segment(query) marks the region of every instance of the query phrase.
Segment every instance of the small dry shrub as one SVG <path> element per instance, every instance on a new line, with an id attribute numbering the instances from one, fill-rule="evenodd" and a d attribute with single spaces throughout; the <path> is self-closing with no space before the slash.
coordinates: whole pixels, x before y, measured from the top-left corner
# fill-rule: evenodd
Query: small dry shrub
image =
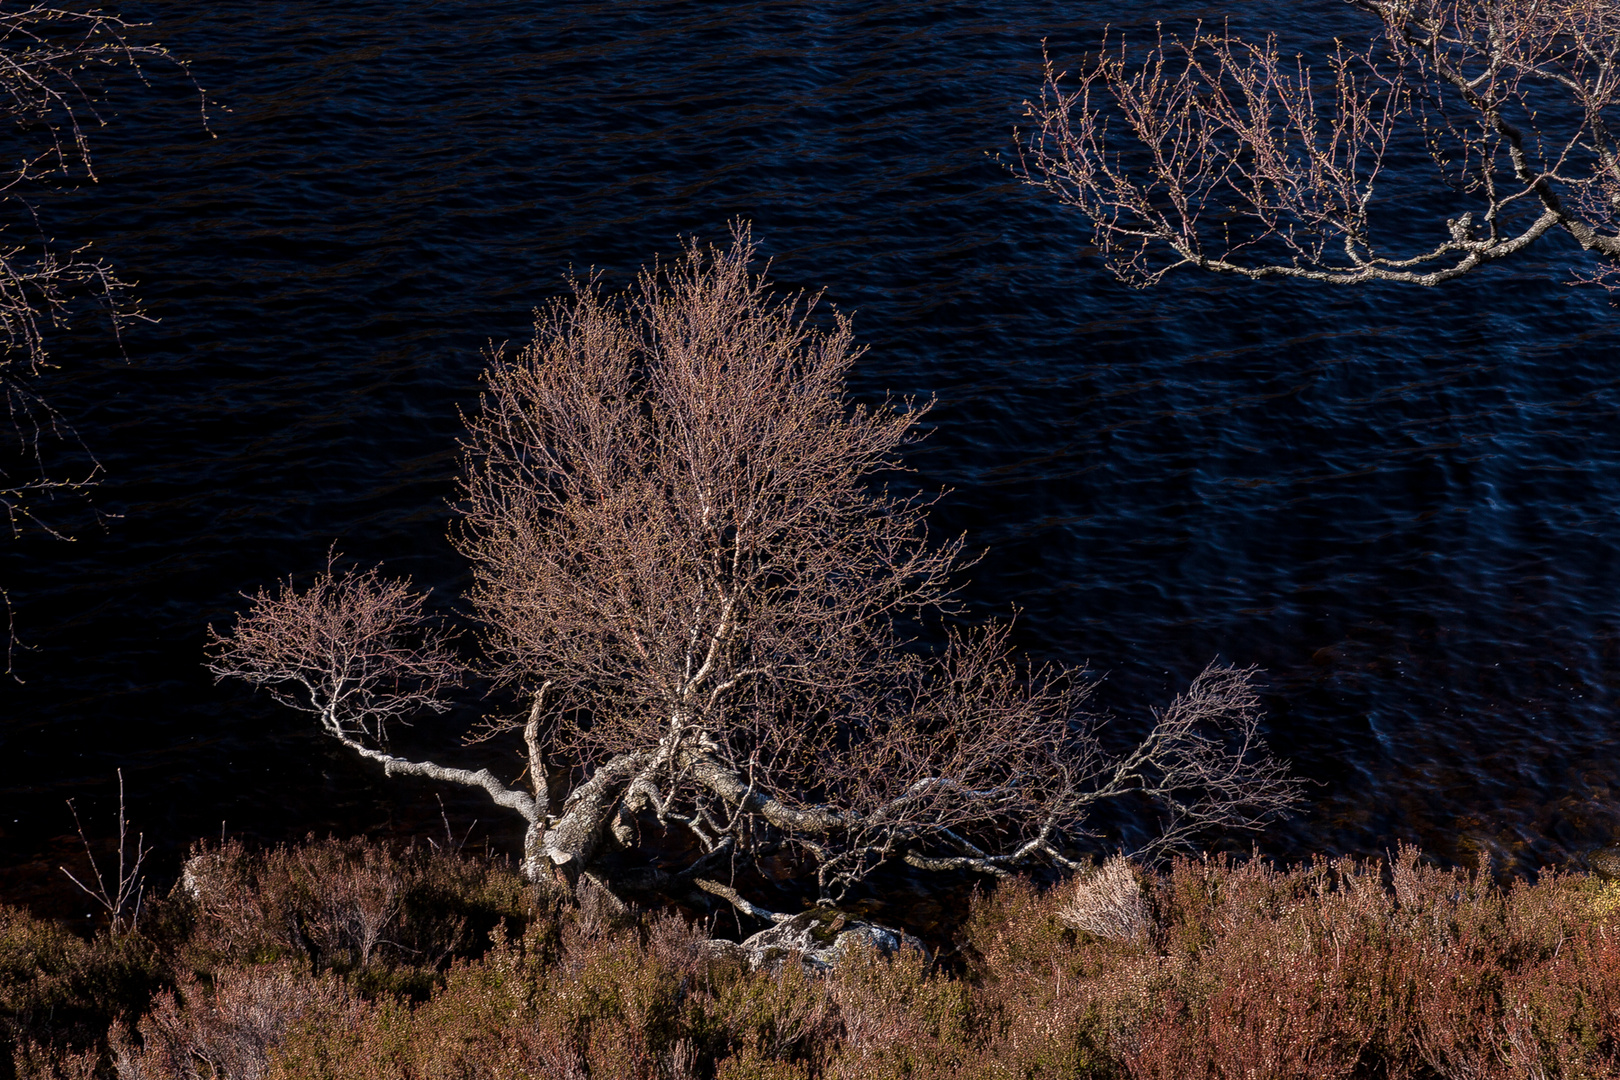
<path id="1" fill-rule="evenodd" d="M 1107 859 L 1100 867 L 1076 880 L 1069 902 L 1059 912 L 1059 918 L 1067 925 L 1104 940 L 1126 942 L 1144 939 L 1152 930 L 1152 918 L 1134 869 L 1125 857 L 1117 855 Z"/>

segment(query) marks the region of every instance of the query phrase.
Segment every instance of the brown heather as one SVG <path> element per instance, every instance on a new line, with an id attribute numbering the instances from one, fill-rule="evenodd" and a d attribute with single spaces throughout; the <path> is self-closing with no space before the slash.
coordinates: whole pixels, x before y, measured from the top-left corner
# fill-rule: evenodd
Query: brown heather
<path id="1" fill-rule="evenodd" d="M 1075 929 L 1078 884 L 1044 890 L 1015 879 L 976 901 L 935 956 L 850 954 L 828 975 L 755 971 L 706 947 L 704 930 L 673 913 L 627 914 L 599 891 L 523 886 L 510 869 L 454 855 L 349 841 L 312 842 L 255 854 L 234 843 L 198 850 L 186 882 L 152 908 L 137 932 L 86 941 L 15 909 L 0 909 L 0 1076 L 140 1080 L 373 1080 L 377 1078 L 876 1078 L 881 1077 L 1448 1078 L 1620 1076 L 1620 885 L 1555 872 L 1502 887 L 1485 875 L 1428 867 L 1407 847 L 1389 864 L 1339 860 L 1283 871 L 1261 861 L 1179 859 L 1163 874 L 1112 874 L 1107 909 L 1140 912 L 1132 935 Z M 1126 878 L 1138 888 L 1139 908 L 1115 896 Z"/>

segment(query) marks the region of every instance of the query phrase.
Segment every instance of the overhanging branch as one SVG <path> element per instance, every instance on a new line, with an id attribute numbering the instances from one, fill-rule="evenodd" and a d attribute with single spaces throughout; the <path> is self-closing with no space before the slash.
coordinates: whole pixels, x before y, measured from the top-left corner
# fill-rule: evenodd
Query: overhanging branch
<path id="1" fill-rule="evenodd" d="M 446 767 L 427 761 L 413 761 L 378 751 L 350 738 L 337 736 L 341 742 L 362 757 L 382 764 L 386 775 L 410 775 L 484 789 L 495 804 L 515 811 L 532 823 L 539 820 L 544 811 L 537 808 L 535 798 L 525 793 L 511 788 L 499 781 L 488 769 L 470 770 Z"/>

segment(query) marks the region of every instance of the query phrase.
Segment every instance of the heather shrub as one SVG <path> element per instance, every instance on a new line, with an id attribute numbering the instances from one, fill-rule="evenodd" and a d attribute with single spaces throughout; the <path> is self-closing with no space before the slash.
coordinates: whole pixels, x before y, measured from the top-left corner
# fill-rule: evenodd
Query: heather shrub
<path id="1" fill-rule="evenodd" d="M 1620 1076 L 1620 934 L 1601 912 L 1607 888 L 1584 878 L 1546 873 L 1538 883 L 1499 887 L 1485 874 L 1425 866 L 1412 849 L 1402 848 L 1389 865 L 1338 859 L 1282 871 L 1260 860 L 1179 860 L 1150 883 L 1151 944 L 1054 926 L 1053 916 L 1072 923 L 1073 894 L 1040 894 L 1026 885 L 1005 886 L 979 902 L 966 930 L 978 1054 L 963 1057 L 965 1073 L 1026 1076 L 1239 1077 Z"/>
<path id="2" fill-rule="evenodd" d="M 101 1067 L 103 1055 L 95 1050 L 76 1051 L 56 1049 L 28 1039 L 16 1046 L 10 1063 L 16 1076 L 22 1080 L 95 1080 Z"/>
<path id="3" fill-rule="evenodd" d="M 138 1022 L 138 1040 L 130 1039 L 115 1028 L 109 1037 L 118 1080 L 210 1080 L 227 1077 L 237 1080 L 260 1080 L 266 1073 L 270 1054 L 281 1045 L 291 1027 L 317 1014 L 330 1023 L 355 1023 L 363 1007 L 337 980 L 329 976 L 317 979 L 295 966 L 285 964 L 223 969 L 208 987 L 189 977 L 174 991 L 159 992 L 149 1013 Z"/>
<path id="4" fill-rule="evenodd" d="M 1478 889 L 1458 903 L 1451 939 L 1422 957 L 1419 976 L 1437 991 L 1419 996 L 1416 1049 L 1424 1064 L 1445 1075 L 1468 1073 L 1481 1076 L 1620 1076 L 1620 944 L 1613 927 L 1594 913 L 1587 881 L 1549 874 L 1534 886 L 1516 883 L 1507 890 Z"/>
<path id="5" fill-rule="evenodd" d="M 414 1007 L 395 999 L 373 1002 L 354 1023 L 317 1013 L 301 1021 L 271 1057 L 268 1078 L 356 1080 L 387 1076 L 582 1076 L 663 1078 L 712 1075 L 817 1076 L 820 1057 L 837 1039 L 830 988 L 791 964 L 778 974 L 753 973 L 734 961 L 712 957 L 702 934 L 676 915 L 653 915 L 635 921 L 587 904 L 563 911 L 557 923 L 538 919 L 518 938 L 499 928 L 482 958 L 452 963 L 441 989 Z"/>
<path id="6" fill-rule="evenodd" d="M 915 950 L 904 950 L 890 958 L 862 948 L 843 957 L 833 973 L 831 990 L 840 1023 L 839 1055 L 834 1075 L 853 1078 L 880 1075 L 945 1075 L 954 1073 L 969 1055 L 974 1035 L 970 997 L 964 984 L 929 970 L 931 965 Z"/>
<path id="7" fill-rule="evenodd" d="M 1600 882 L 1592 878 L 1593 886 L 1589 891 L 1588 900 L 1590 913 L 1601 921 L 1610 924 L 1620 923 L 1620 881 Z"/>
<path id="8" fill-rule="evenodd" d="M 973 1025 L 977 1036 L 976 1053 L 963 1056 L 965 1075 L 1037 1077 L 1109 1076 L 1122 1074 L 1115 1043 L 1132 1038 L 1139 1015 L 1166 976 L 1165 961 L 1147 939 L 1109 940 L 1066 926 L 1064 914 L 1072 898 L 1059 888 L 1043 893 L 1025 881 L 1009 881 L 977 900 L 966 926 L 964 982 L 970 987 Z"/>
<path id="9" fill-rule="evenodd" d="M 709 967 L 714 1001 L 705 1046 L 717 1061 L 717 1074 L 761 1078 L 817 1075 L 840 1038 L 839 1016 L 826 980 L 789 963 L 773 974 L 751 974 L 735 963 L 720 961 Z"/>
<path id="10" fill-rule="evenodd" d="M 182 883 L 196 905 L 196 926 L 188 944 L 187 960 L 199 971 L 230 963 L 266 963 L 298 959 L 314 970 L 356 975 L 362 988 L 373 994 L 404 992 L 421 997 L 450 958 L 479 955 L 499 921 L 522 924 L 535 914 L 533 891 L 504 866 L 483 864 L 456 853 L 432 852 L 413 846 L 402 851 L 357 839 L 327 839 L 250 854 L 238 841 L 194 847 Z"/>
<path id="11" fill-rule="evenodd" d="M 290 970 L 341 975 L 350 990 L 373 997 L 426 999 L 452 959 L 480 955 L 488 946 L 490 929 L 504 921 L 520 927 L 559 898 L 539 895 L 503 865 L 416 848 L 396 849 L 363 841 L 312 841 L 253 854 L 237 841 L 196 847 L 172 899 L 149 903 L 138 933 L 87 939 L 16 909 L 0 908 L 0 1080 L 26 1075 L 73 1075 L 91 1066 L 70 1058 L 77 1052 L 110 1076 L 109 1028 L 121 1068 L 153 1075 L 188 1075 L 179 1062 L 238 1060 L 217 1047 L 247 1038 L 253 1023 L 264 1022 L 277 1032 L 302 1014 L 294 1006 L 314 983 L 288 982 Z M 257 1021 L 242 1011 L 259 990 L 271 995 Z M 234 1065 L 220 1075 L 239 1075 Z M 273 974 L 254 972 L 268 964 Z"/>
<path id="12" fill-rule="evenodd" d="M 716 1067 L 715 1080 L 807 1080 L 813 1074 L 804 1066 L 794 1062 L 767 1057 L 752 1049 L 748 1049 L 721 1062 Z"/>
<path id="13" fill-rule="evenodd" d="M 110 1025 L 122 1017 L 139 1014 L 168 978 L 153 939 L 132 933 L 114 938 L 104 930 L 88 941 L 60 925 L 41 920 L 16 907 L 0 906 L 0 1078 L 27 1076 L 75 1075 L 95 1058 Z M 148 921 L 164 926 L 164 916 Z"/>
<path id="14" fill-rule="evenodd" d="M 138 935 L 87 940 L 13 910 L 0 909 L 0 994 L 11 1075 L 66 1080 L 152 1080 L 578 1077 L 794 1080 L 891 1077 L 1278 1078 L 1620 1077 L 1620 929 L 1611 886 L 1583 876 L 1545 872 L 1538 881 L 1498 885 L 1487 872 L 1430 867 L 1406 847 L 1387 862 L 1340 859 L 1282 870 L 1259 859 L 1179 859 L 1160 873 L 1130 872 L 1141 921 L 1128 933 L 1099 933 L 1074 915 L 1080 886 L 1007 881 L 973 901 L 956 944 L 938 942 L 942 962 L 908 950 L 891 957 L 853 949 L 828 973 L 793 964 L 754 971 L 678 914 L 630 911 L 587 882 L 572 896 L 526 890 L 501 866 L 330 840 L 253 855 L 227 844 L 190 863 L 195 900 L 163 906 Z"/>

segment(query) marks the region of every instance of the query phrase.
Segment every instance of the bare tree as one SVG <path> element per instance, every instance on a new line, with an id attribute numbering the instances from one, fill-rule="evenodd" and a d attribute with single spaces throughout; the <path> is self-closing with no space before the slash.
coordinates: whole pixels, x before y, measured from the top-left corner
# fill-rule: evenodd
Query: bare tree
<path id="1" fill-rule="evenodd" d="M 14 536 L 29 524 L 61 538 L 62 531 L 41 515 L 41 504 L 82 492 L 99 479 L 100 467 L 62 416 L 32 391 L 30 383 L 52 364 L 49 338 L 81 304 L 101 307 L 117 339 L 130 321 L 146 318 L 130 294 L 130 284 L 85 246 L 65 250 L 53 245 L 40 218 L 34 196 L 49 183 L 96 178 L 86 131 L 104 122 L 97 102 L 104 74 L 120 65 L 140 71 L 142 63 L 172 58 L 162 46 L 135 41 L 131 35 L 140 25 L 93 7 L 26 3 L 0 7 L 0 121 L 6 128 L 7 165 L 0 167 L 0 366 L 0 393 L 11 424 L 0 453 L 0 513 Z M 0 587 L 0 608 L 6 615 L 7 671 L 11 654 L 10 607 Z"/>
<path id="2" fill-rule="evenodd" d="M 1620 7 L 1611 0 L 1349 0 L 1380 25 L 1363 50 L 1340 44 L 1320 70 L 1280 53 L 1275 35 L 1258 41 L 1200 24 L 1186 39 L 1160 32 L 1144 51 L 1132 52 L 1123 36 L 1113 36 L 1068 79 L 1047 56 L 1041 99 L 1026 105 L 1030 129 L 1019 137 L 1022 173 L 1089 219 L 1099 251 L 1121 280 L 1146 287 L 1182 265 L 1258 279 L 1289 276 L 1340 285 L 1381 280 L 1433 286 L 1516 254 L 1558 229 L 1598 256 L 1596 267 L 1576 270 L 1576 279 L 1620 284 L 1620 150 L 1610 129 L 1620 97 Z M 1381 215 L 1374 200 L 1392 151 L 1403 140 L 1421 138 L 1465 209 L 1421 238 L 1409 207 Z"/>
<path id="3" fill-rule="evenodd" d="M 815 876 L 819 898 L 833 903 L 884 863 L 1001 874 L 1038 862 L 1074 866 L 1100 803 L 1144 795 L 1161 806 L 1164 827 L 1147 852 L 1180 845 L 1208 826 L 1255 827 L 1290 803 L 1296 788 L 1259 742 L 1251 671 L 1212 667 L 1156 723 L 1146 741 L 1119 759 L 1104 752 L 1084 673 L 1016 664 L 1003 627 L 945 635 L 945 646 L 931 654 L 905 630 L 948 610 L 961 543 L 928 544 L 927 499 L 882 486 L 925 409 L 907 401 L 852 407 L 844 383 L 858 352 L 846 317 L 815 321 L 815 297 L 775 296 L 749 268 L 754 246 L 742 228 L 727 251 L 690 246 L 675 264 L 646 270 L 626 297 L 606 297 L 589 281 L 539 315 L 528 347 L 491 353 L 481 408 L 467 421 L 458 545 L 476 569 L 471 595 L 487 671 L 529 704 L 520 717 L 491 719 L 474 740 L 521 729 L 528 785 L 397 757 L 375 747 L 388 721 L 438 703 L 455 667 L 446 638 L 422 631 L 421 596 L 376 574 L 326 571 L 309 590 L 258 596 L 229 633 L 213 635 L 211 670 L 255 683 L 317 717 L 326 732 L 389 770 L 479 786 L 527 820 L 526 873 L 588 874 L 611 889 L 717 897 L 763 919 L 780 916 L 738 892 L 734 870 L 772 856 Z M 659 859 L 626 859 L 654 847 Z"/>

